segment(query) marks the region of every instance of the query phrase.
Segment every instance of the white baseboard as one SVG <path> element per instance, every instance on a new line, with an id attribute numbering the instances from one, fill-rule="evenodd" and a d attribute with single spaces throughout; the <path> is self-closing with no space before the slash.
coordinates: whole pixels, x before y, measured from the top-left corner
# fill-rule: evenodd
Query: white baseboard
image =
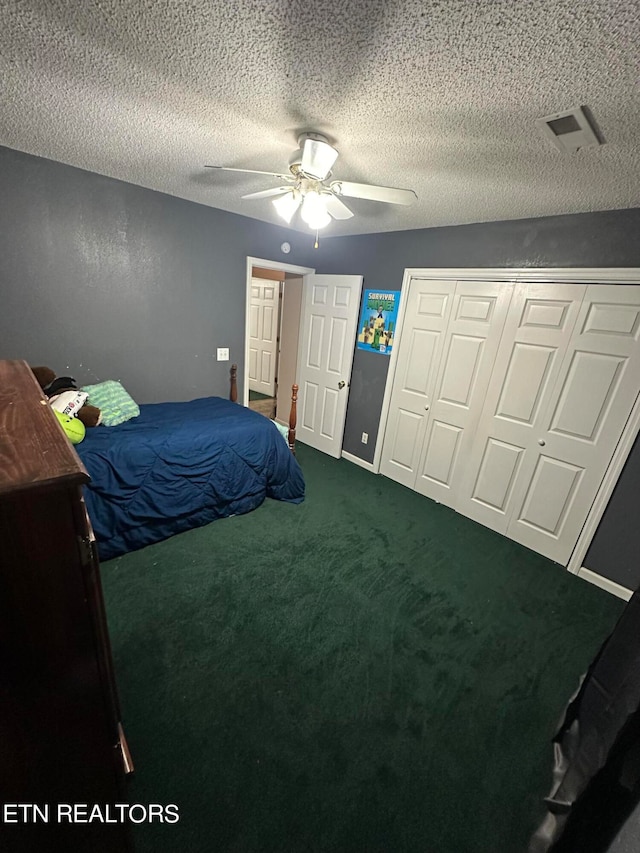
<path id="1" fill-rule="evenodd" d="M 628 602 L 634 592 L 613 581 L 603 577 L 585 567 L 581 567 L 577 573 L 577 576 Z"/>
<path id="2" fill-rule="evenodd" d="M 341 456 L 351 462 L 374 473 L 375 473 L 375 468 L 373 464 L 362 459 L 354 455 L 347 452 L 342 451 Z"/>

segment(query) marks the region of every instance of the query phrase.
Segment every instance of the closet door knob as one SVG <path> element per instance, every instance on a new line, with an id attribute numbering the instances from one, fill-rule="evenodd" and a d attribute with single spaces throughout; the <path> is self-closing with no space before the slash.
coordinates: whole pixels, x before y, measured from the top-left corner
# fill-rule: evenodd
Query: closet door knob
<path id="1" fill-rule="evenodd" d="M 546 440 L 540 439 L 539 438 L 538 443 L 541 446 L 545 446 L 546 442 L 544 441 Z"/>
<path id="2" fill-rule="evenodd" d="M 344 380 L 343 382 L 342 380 L 338 382 L 338 388 L 341 390 L 345 385 L 346 384 Z"/>
<path id="3" fill-rule="evenodd" d="M 430 407 L 428 406 L 430 405 L 426 405 L 425 407 L 425 411 L 428 411 Z"/>

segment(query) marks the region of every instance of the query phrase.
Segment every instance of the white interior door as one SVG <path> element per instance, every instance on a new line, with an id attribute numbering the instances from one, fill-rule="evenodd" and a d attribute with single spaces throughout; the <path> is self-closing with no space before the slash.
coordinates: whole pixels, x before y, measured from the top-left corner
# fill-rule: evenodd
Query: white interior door
<path id="1" fill-rule="evenodd" d="M 308 275 L 305 279 L 301 320 L 298 366 L 299 388 L 297 439 L 336 458 L 341 456 L 349 383 L 355 343 L 362 280 L 362 276 Z"/>
<path id="2" fill-rule="evenodd" d="M 473 447 L 459 496 L 457 508 L 459 512 L 505 535 L 513 512 L 515 485 L 520 474 L 525 454 L 535 452 L 536 443 L 543 431 L 542 421 L 565 354 L 585 291 L 585 285 L 525 284 L 518 286 L 506 324 L 493 370 L 493 375 L 482 410 Z"/>
<path id="3" fill-rule="evenodd" d="M 249 347 L 249 389 L 271 397 L 275 396 L 275 385 L 277 362 L 280 282 L 252 277 L 251 288 L 249 329 L 250 336 Z"/>
<path id="4" fill-rule="evenodd" d="M 494 370 L 495 379 L 488 393 L 458 510 L 561 564 L 566 565 L 640 389 L 640 286 L 530 285 L 519 294 L 507 325 Z"/>
<path id="5" fill-rule="evenodd" d="M 509 537 L 565 565 L 569 558 L 640 390 L 640 286 L 589 285 L 585 294 L 559 376 L 543 417 L 541 433 L 536 434 L 532 450 L 523 461 L 522 472 L 514 492 L 514 511 L 507 530 Z"/>
<path id="6" fill-rule="evenodd" d="M 564 565 L 568 562 L 640 391 L 640 285 L 460 282 L 414 278 L 407 285 L 406 305 L 382 451 L 381 472 Z"/>
<path id="7" fill-rule="evenodd" d="M 426 437 L 423 445 L 414 486 L 416 491 L 457 509 L 460 482 L 465 472 L 471 447 L 484 402 L 513 291 L 513 284 L 509 282 L 457 282 L 452 308 L 444 338 L 443 352 L 436 382 L 436 389 L 427 413 Z"/>
<path id="8" fill-rule="evenodd" d="M 430 405 L 434 395 L 437 373 L 440 362 L 455 289 L 455 281 L 441 281 L 412 278 L 409 282 L 401 336 L 398 348 L 393 387 L 382 452 L 381 473 L 402 484 L 414 488 L 426 427 Z"/>

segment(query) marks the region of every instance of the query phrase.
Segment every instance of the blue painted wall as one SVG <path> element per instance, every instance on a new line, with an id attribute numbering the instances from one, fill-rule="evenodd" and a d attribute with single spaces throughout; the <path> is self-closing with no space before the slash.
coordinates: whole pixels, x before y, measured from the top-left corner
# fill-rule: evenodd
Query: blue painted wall
<path id="1" fill-rule="evenodd" d="M 0 358 L 23 358 L 33 364 L 49 364 L 58 374 L 74 376 L 79 383 L 118 378 L 139 402 L 192 399 L 199 396 L 228 394 L 229 363 L 216 361 L 216 347 L 228 347 L 243 376 L 247 255 L 305 265 L 314 258 L 311 237 L 5 148 L 0 148 Z M 290 255 L 282 255 L 279 245 L 286 240 L 293 246 Z"/>
<path id="2" fill-rule="evenodd" d="M 318 272 L 363 274 L 368 289 L 400 289 L 405 267 L 557 267 L 640 266 L 640 209 L 616 211 L 349 237 L 323 239 L 315 252 L 309 236 L 193 203 L 43 159 L 0 147 L 0 358 L 22 358 L 74 376 L 80 383 L 118 377 L 139 402 L 228 394 L 228 363 L 215 361 L 215 348 L 228 345 L 243 374 L 246 256 L 251 255 L 316 268 Z M 640 446 L 637 441 L 586 559 L 588 567 L 629 587 L 640 585 L 640 526 L 635 521 L 640 515 Z M 356 350 L 343 449 L 366 460 L 372 460 L 388 366 L 387 358 Z M 291 255 L 282 256 L 279 245 L 286 240 L 292 245 Z M 369 432 L 369 445 L 360 444 L 361 432 Z"/>

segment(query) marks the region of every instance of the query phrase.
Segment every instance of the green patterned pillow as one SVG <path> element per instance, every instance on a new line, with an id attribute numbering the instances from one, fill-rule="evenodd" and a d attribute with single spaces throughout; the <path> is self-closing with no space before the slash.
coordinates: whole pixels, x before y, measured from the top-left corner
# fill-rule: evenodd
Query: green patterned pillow
<path id="1" fill-rule="evenodd" d="M 115 380 L 109 380 L 98 384 L 85 386 L 81 389 L 88 394 L 88 403 L 99 408 L 102 414 L 102 426 L 115 426 L 139 415 L 140 411 L 139 407 L 119 382 Z"/>

